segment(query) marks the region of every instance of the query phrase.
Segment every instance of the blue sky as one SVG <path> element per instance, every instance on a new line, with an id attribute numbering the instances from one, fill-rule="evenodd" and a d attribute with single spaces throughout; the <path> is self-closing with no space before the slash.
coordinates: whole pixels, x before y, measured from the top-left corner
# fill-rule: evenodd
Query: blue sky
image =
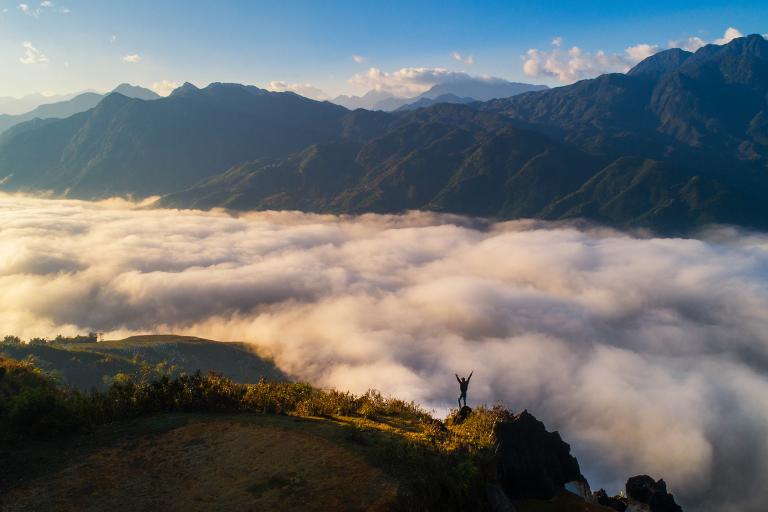
<path id="1" fill-rule="evenodd" d="M 441 2 L 221 1 L 132 0 L 128 2 L 69 0 L 37 1 L 0 1 L 0 96 L 17 96 L 36 91 L 69 92 L 86 89 L 107 90 L 124 81 L 163 89 L 163 83 L 234 81 L 276 88 L 292 88 L 318 97 L 347 93 L 360 94 L 374 86 L 406 96 L 457 72 L 554 85 L 608 71 L 620 70 L 638 58 L 671 45 L 688 46 L 718 40 L 730 26 L 744 34 L 768 32 L 768 2 L 662 2 L 658 1 L 582 2 Z M 632 55 L 625 50 L 636 47 Z"/>

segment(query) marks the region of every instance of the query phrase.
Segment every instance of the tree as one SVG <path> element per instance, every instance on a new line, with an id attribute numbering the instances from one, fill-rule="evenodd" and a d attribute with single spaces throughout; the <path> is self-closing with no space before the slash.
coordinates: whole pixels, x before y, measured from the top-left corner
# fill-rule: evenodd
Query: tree
<path id="1" fill-rule="evenodd" d="M 19 337 L 12 335 L 7 335 L 3 338 L 2 342 L 3 344 L 16 345 L 20 345 L 22 341 Z"/>

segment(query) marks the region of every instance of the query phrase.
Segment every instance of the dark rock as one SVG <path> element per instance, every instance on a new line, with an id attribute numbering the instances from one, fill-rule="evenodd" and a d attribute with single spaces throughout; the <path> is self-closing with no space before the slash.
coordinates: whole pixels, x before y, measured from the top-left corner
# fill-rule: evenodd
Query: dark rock
<path id="1" fill-rule="evenodd" d="M 513 504 L 500 486 L 496 484 L 489 484 L 486 488 L 487 497 L 491 510 L 495 512 L 515 512 L 516 510 Z"/>
<path id="2" fill-rule="evenodd" d="M 499 475 L 499 480 L 508 496 L 514 499 L 551 499 L 567 482 L 585 480 L 580 471 L 578 461 L 570 453 L 570 446 L 562 440 L 558 432 L 548 432 L 543 423 L 526 411 L 512 418 L 498 423 L 494 426 L 495 446 Z"/>
<path id="3" fill-rule="evenodd" d="M 647 475 L 639 475 L 630 478 L 626 484 L 626 491 L 630 505 L 634 502 L 649 505 L 650 512 L 682 512 L 682 508 L 676 504 L 673 495 L 667 492 L 666 484 L 663 479 L 656 481 L 651 477 Z"/>
<path id="4" fill-rule="evenodd" d="M 606 507 L 611 508 L 620 512 L 624 512 L 627 508 L 627 502 L 626 498 L 620 496 L 616 496 L 612 497 L 607 495 L 606 491 L 604 489 L 600 489 L 594 493 L 595 499 L 598 504 Z"/>
<path id="5" fill-rule="evenodd" d="M 472 412 L 472 408 L 467 406 L 463 406 L 456 414 L 453 419 L 453 424 L 461 424 L 470 416 Z"/>

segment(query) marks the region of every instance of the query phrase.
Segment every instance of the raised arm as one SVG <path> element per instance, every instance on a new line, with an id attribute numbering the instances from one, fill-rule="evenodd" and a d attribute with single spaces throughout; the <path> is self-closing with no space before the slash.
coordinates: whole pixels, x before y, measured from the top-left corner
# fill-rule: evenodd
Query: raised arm
<path id="1" fill-rule="evenodd" d="M 468 383 L 471 378 L 473 374 L 473 372 L 472 370 L 467 379 L 467 381 Z"/>
<path id="2" fill-rule="evenodd" d="M 458 375 L 459 374 L 455 374 L 456 380 L 460 383 L 461 383 L 460 379 Z"/>

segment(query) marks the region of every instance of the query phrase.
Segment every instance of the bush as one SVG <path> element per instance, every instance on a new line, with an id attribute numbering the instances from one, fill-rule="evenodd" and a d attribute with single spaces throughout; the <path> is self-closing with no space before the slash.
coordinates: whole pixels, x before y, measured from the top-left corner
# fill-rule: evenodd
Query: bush
<path id="1" fill-rule="evenodd" d="M 30 436 L 39 437 L 47 437 L 75 430 L 82 425 L 82 419 L 78 417 L 68 401 L 66 395 L 57 390 L 44 387 L 26 389 L 14 397 L 10 405 L 8 416 L 9 433 L 14 437 Z"/>

